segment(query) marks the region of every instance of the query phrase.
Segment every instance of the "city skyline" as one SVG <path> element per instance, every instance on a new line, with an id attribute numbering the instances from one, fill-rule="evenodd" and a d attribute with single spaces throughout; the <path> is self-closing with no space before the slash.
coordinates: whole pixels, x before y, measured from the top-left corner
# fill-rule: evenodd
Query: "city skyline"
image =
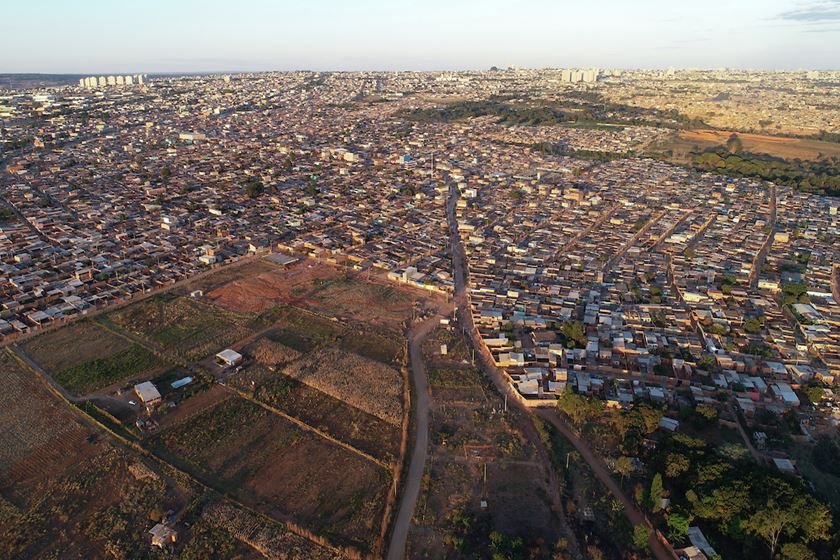
<path id="1" fill-rule="evenodd" d="M 584 5 L 536 0 L 518 3 L 515 9 L 499 1 L 479 3 L 472 0 L 456 3 L 403 1 L 395 3 L 368 0 L 347 5 L 331 0 L 288 6 L 253 0 L 238 3 L 185 1 L 173 6 L 154 1 L 139 9 L 92 0 L 67 5 L 51 0 L 10 6 L 0 28 L 0 49 L 15 55 L 0 62 L 0 73 L 129 73 L 238 72 L 300 70 L 464 70 L 511 66 L 533 68 L 557 67 L 668 68 L 830 69 L 840 57 L 840 1 L 744 1 L 732 6 L 720 1 L 707 2 L 702 8 L 673 5 L 660 0 L 631 3 L 615 0 L 601 0 Z"/>

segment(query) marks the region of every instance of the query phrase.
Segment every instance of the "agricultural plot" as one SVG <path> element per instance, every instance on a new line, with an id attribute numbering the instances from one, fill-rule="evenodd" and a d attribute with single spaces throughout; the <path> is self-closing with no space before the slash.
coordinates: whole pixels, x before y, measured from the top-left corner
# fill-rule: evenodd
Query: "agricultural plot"
<path id="1" fill-rule="evenodd" d="M 365 552 L 376 541 L 390 479 L 390 474 L 374 463 L 319 436 L 301 429 L 290 422 L 242 398 L 231 397 L 152 437 L 147 443 L 158 453 L 221 490 L 281 520 L 288 519 L 338 545 L 350 546 Z"/>
<path id="2" fill-rule="evenodd" d="M 405 353 L 404 340 L 392 332 L 387 332 L 383 329 L 373 329 L 368 324 L 340 322 L 329 320 L 320 315 L 308 312 L 300 308 L 288 307 L 278 311 L 279 326 L 269 334 L 271 339 L 302 352 L 312 351 L 317 346 L 333 346 L 385 364 L 394 365 L 402 363 Z"/>
<path id="3" fill-rule="evenodd" d="M 337 399 L 347 403 L 395 426 L 400 426 L 403 411 L 402 394 L 402 378 L 398 371 L 379 362 L 333 348 L 320 348 L 293 362 L 283 368 L 283 373 Z"/>
<path id="4" fill-rule="evenodd" d="M 248 336 L 253 329 L 260 327 L 253 318 L 238 315 L 186 297 L 178 297 L 172 294 L 164 294 L 134 304 L 111 313 L 107 318 L 116 325 L 139 336 L 166 351 L 190 360 L 202 358 Z"/>
<path id="5" fill-rule="evenodd" d="M 47 371 L 52 373 L 75 367 L 99 358 L 107 357 L 131 348 L 131 342 L 117 335 L 110 332 L 89 320 L 81 320 L 59 329 L 46 332 L 28 340 L 20 345 L 26 354 Z"/>
<path id="6" fill-rule="evenodd" d="M 130 466 L 138 463 L 139 459 L 109 443 L 104 437 L 86 426 L 66 405 L 51 394 L 31 372 L 25 371 L 4 351 L 0 356 L 0 381 L 5 389 L 0 394 L 0 412 L 3 428 L 0 432 L 0 558 L 105 558 L 106 550 L 119 555 L 147 548 L 146 533 L 153 523 L 152 519 L 171 509 L 178 510 L 189 493 L 189 489 L 171 487 L 154 471 L 147 469 L 149 477 L 139 478 L 131 474 Z"/>
<path id="7" fill-rule="evenodd" d="M 160 359 L 144 348 L 89 321 L 81 321 L 61 329 L 45 333 L 27 341 L 22 346 L 25 353 L 50 374 L 64 387 L 75 394 L 86 394 L 117 382 L 122 382 L 134 377 L 139 378 L 150 374 L 164 365 Z"/>
<path id="8" fill-rule="evenodd" d="M 257 362 L 229 379 L 230 384 L 250 394 L 256 399 L 331 436 L 384 462 L 394 462 L 399 454 L 401 435 L 399 427 L 339 400 L 300 381 L 274 371 L 271 366 L 260 363 L 257 357 Z M 257 348 L 266 348 L 259 343 Z"/>

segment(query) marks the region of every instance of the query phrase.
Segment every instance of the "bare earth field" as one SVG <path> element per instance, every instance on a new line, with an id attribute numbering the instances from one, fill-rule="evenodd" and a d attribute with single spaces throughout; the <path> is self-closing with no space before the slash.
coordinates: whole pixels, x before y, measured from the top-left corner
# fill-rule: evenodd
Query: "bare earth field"
<path id="1" fill-rule="evenodd" d="M 154 436 L 150 445 L 186 468 L 264 512 L 281 520 L 289 519 L 335 543 L 366 550 L 376 539 L 390 477 L 384 469 L 316 435 L 302 430 L 286 420 L 239 397 L 231 397 Z"/>
<path id="2" fill-rule="evenodd" d="M 827 157 L 840 156 L 840 144 L 836 143 L 807 139 L 779 137 L 759 134 L 738 133 L 745 151 L 764 154 L 787 159 L 816 160 L 821 154 Z M 727 131 L 707 130 L 687 130 L 680 133 L 665 146 L 672 149 L 676 157 L 682 157 L 697 146 L 701 149 L 723 145 L 732 133 Z"/>
<path id="3" fill-rule="evenodd" d="M 297 302 L 309 295 L 314 288 L 316 281 L 325 281 L 339 275 L 338 270 L 333 267 L 321 264 L 314 264 L 304 261 L 285 269 L 264 261 L 260 261 L 260 266 L 250 264 L 243 268 L 235 275 L 231 272 L 211 291 L 207 293 L 207 298 L 225 309 L 240 313 L 260 312 L 278 304 Z"/>

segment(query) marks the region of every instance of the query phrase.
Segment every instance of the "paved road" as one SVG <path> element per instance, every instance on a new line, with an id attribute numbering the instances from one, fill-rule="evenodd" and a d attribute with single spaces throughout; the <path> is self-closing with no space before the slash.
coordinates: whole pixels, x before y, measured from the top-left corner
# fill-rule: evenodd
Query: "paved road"
<path id="1" fill-rule="evenodd" d="M 537 409 L 536 414 L 554 426 L 564 437 L 570 441 L 590 467 L 596 476 L 607 488 L 612 495 L 622 503 L 625 514 L 634 526 L 641 524 L 647 525 L 646 519 L 633 502 L 628 498 L 619 485 L 613 478 L 609 470 L 603 461 L 593 453 L 587 444 L 582 441 L 578 435 L 569 428 L 563 420 L 559 411 L 552 409 Z M 657 560 L 673 560 L 673 556 L 669 552 L 655 536 L 651 531 L 649 538 L 651 551 Z"/>
<path id="2" fill-rule="evenodd" d="M 424 340 L 440 322 L 440 316 L 436 316 L 414 327 L 409 334 L 409 349 L 412 379 L 414 387 L 413 396 L 414 426 L 415 438 L 411 454 L 408 473 L 404 483 L 403 492 L 393 529 L 387 555 L 387 560 L 400 560 L 404 559 L 409 529 L 419 495 L 428 454 L 429 416 L 430 396 L 422 349 Z"/>

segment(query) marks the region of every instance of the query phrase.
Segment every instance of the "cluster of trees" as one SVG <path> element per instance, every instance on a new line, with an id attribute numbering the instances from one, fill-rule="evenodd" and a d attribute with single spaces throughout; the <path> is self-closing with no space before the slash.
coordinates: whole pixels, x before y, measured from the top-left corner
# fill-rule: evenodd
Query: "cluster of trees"
<path id="1" fill-rule="evenodd" d="M 492 100 L 490 101 L 473 101 L 461 102 L 437 108 L 417 109 L 403 112 L 402 116 L 418 122 L 453 122 L 477 117 L 492 116 L 498 117 L 499 124 L 511 126 L 524 125 L 531 126 L 560 124 L 574 119 L 571 115 L 557 108 L 538 106 L 534 107 L 510 104 Z"/>
<path id="2" fill-rule="evenodd" d="M 819 133 L 807 136 L 806 138 L 814 139 L 827 142 L 840 143 L 840 133 L 830 132 L 823 130 L 822 129 Z"/>
<path id="3" fill-rule="evenodd" d="M 632 152 L 608 152 L 592 150 L 576 150 L 568 148 L 562 143 L 541 142 L 530 145 L 532 148 L 541 153 L 552 155 L 562 155 L 584 160 L 605 162 L 620 159 L 624 159 L 635 156 Z"/>
<path id="4" fill-rule="evenodd" d="M 478 551 L 485 548 L 489 553 L 489 557 L 493 560 L 524 560 L 526 551 L 524 542 L 521 537 L 507 535 L 497 531 L 489 531 L 489 525 L 488 520 L 478 519 L 463 506 L 459 506 L 452 510 L 446 517 L 447 527 L 443 540 L 446 545 L 466 557 L 486 557 Z"/>
<path id="5" fill-rule="evenodd" d="M 264 186 L 261 181 L 255 178 L 249 178 L 242 184 L 245 188 L 247 196 L 250 198 L 255 198 L 264 192 Z"/>
<path id="6" fill-rule="evenodd" d="M 606 414 L 604 401 L 598 398 L 578 394 L 568 385 L 559 397 L 557 403 L 558 409 L 567 416 L 572 424 L 579 430 L 586 430 L 594 435 L 592 439 L 603 445 L 611 452 L 621 453 L 616 462 L 617 469 L 625 475 L 629 475 L 633 469 L 626 461 L 631 457 L 638 456 L 642 450 L 644 439 L 655 431 L 662 417 L 661 410 L 645 404 L 641 404 L 629 409 L 616 410 Z"/>
<path id="7" fill-rule="evenodd" d="M 787 160 L 767 155 L 743 152 L 740 146 L 740 138 L 729 138 L 725 147 L 711 148 L 694 155 L 692 162 L 695 167 L 701 170 L 715 171 L 731 175 L 768 180 L 804 191 L 822 195 L 840 196 L 840 158 L 835 157 L 812 161 L 806 161 L 797 159 Z"/>
<path id="8" fill-rule="evenodd" d="M 801 480 L 786 477 L 750 461 L 739 462 L 719 453 L 702 440 L 683 434 L 674 434 L 659 446 L 651 464 L 656 473 L 647 496 L 647 503 L 658 521 L 667 527 L 667 532 L 679 543 L 688 525 L 702 521 L 703 530 L 710 534 L 718 549 L 738 550 L 744 557 L 774 557 L 781 551 L 785 558 L 831 558 L 831 539 L 836 539 L 832 532 L 832 516 L 827 506 L 815 498 Z M 660 493 L 670 495 L 671 507 L 665 515 L 655 509 Z"/>

